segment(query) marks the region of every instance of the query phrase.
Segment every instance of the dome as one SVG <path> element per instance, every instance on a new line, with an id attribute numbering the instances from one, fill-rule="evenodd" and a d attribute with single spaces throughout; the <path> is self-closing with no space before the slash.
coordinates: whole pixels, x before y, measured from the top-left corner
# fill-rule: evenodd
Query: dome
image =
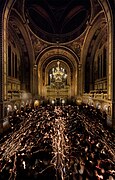
<path id="1" fill-rule="evenodd" d="M 29 21 L 29 25 L 32 31 L 38 36 L 42 39 L 49 42 L 57 42 L 55 41 L 63 42 L 67 42 L 72 40 L 78 37 L 83 33 L 87 26 L 87 21 L 89 20 L 91 12 L 90 1 L 91 0 L 54 0 L 32 0 L 34 1 L 29 0 L 25 0 L 25 9 L 26 15 Z"/>

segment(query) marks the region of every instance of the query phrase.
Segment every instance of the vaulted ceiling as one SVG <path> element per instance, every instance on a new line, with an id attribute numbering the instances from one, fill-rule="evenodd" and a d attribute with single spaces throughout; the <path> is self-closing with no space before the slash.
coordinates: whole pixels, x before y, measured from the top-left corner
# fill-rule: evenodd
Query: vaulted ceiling
<path id="1" fill-rule="evenodd" d="M 44 40 L 48 41 L 49 42 L 57 42 L 55 41 L 66 42 L 72 40 L 76 38 L 82 34 L 86 28 L 87 24 L 87 22 L 90 18 L 91 14 L 91 7 L 90 0 L 54 0 L 29 0 L 25 0 L 25 4 L 24 6 L 25 8 L 26 18 L 28 18 L 30 28 L 31 28 L 34 33 Z"/>

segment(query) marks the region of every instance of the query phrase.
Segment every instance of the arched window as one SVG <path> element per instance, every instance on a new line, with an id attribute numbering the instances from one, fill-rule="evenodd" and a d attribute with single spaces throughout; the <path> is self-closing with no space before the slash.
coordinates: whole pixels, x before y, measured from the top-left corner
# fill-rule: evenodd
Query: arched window
<path id="1" fill-rule="evenodd" d="M 106 68 L 107 64 L 106 62 L 107 60 L 107 55 L 106 48 L 104 46 L 103 53 L 103 77 L 106 77 L 107 75 L 107 71 L 106 73 L 107 70 L 107 66 Z"/>
<path id="2" fill-rule="evenodd" d="M 8 45 L 8 76 L 11 76 L 11 47 L 12 46 Z"/>
<path id="3" fill-rule="evenodd" d="M 15 54 L 15 78 L 17 78 L 17 54 Z"/>

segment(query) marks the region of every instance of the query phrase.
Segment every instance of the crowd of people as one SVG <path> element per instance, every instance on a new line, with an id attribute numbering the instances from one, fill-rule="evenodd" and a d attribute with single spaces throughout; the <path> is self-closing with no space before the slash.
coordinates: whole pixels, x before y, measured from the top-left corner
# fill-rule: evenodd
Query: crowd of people
<path id="1" fill-rule="evenodd" d="M 0 180 L 24 180 L 26 179 L 31 180 L 37 179 L 42 180 L 100 180 L 113 180 L 115 177 L 115 134 L 114 130 L 104 125 L 104 119 L 100 117 L 98 111 L 91 107 L 72 105 L 57 106 L 47 104 L 49 105 L 41 106 L 33 110 L 31 107 L 22 107 L 20 111 L 16 111 L 11 115 L 9 117 L 10 126 L 9 130 L 2 135 L 0 141 Z"/>

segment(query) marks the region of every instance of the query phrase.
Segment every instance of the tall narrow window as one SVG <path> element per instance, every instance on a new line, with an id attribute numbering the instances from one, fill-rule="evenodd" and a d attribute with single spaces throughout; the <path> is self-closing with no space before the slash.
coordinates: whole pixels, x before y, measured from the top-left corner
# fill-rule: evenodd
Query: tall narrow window
<path id="1" fill-rule="evenodd" d="M 17 78 L 17 54 L 15 54 L 15 78 Z"/>
<path id="2" fill-rule="evenodd" d="M 20 72 L 19 74 L 20 70 L 20 65 L 19 64 L 20 60 L 21 59 L 17 58 L 17 78 L 21 79 L 20 78 Z"/>
<path id="3" fill-rule="evenodd" d="M 8 49 L 8 76 L 11 76 L 11 46 L 9 44 Z"/>
<path id="4" fill-rule="evenodd" d="M 107 69 L 106 64 L 107 59 L 107 55 L 106 52 L 107 54 L 106 49 L 105 47 L 103 50 L 103 58 L 104 56 L 103 61 L 103 77 L 106 77 L 107 75 L 107 71 L 106 73 Z"/>
<path id="5" fill-rule="evenodd" d="M 98 80 L 100 77 L 100 59 L 98 55 Z"/>
<path id="6" fill-rule="evenodd" d="M 95 59 L 93 67 L 94 77 L 94 81 L 98 79 L 98 63 L 97 65 L 98 61 L 96 60 Z"/>
<path id="7" fill-rule="evenodd" d="M 101 53 L 100 64 L 100 78 L 104 77 L 103 76 L 103 57 Z"/>
<path id="8" fill-rule="evenodd" d="M 98 57 L 98 79 L 102 78 L 102 56 L 100 54 Z"/>
<path id="9" fill-rule="evenodd" d="M 15 64 L 14 61 L 14 53 L 12 51 L 12 77 L 14 77 L 15 71 L 14 67 L 15 69 L 14 64 Z"/>

